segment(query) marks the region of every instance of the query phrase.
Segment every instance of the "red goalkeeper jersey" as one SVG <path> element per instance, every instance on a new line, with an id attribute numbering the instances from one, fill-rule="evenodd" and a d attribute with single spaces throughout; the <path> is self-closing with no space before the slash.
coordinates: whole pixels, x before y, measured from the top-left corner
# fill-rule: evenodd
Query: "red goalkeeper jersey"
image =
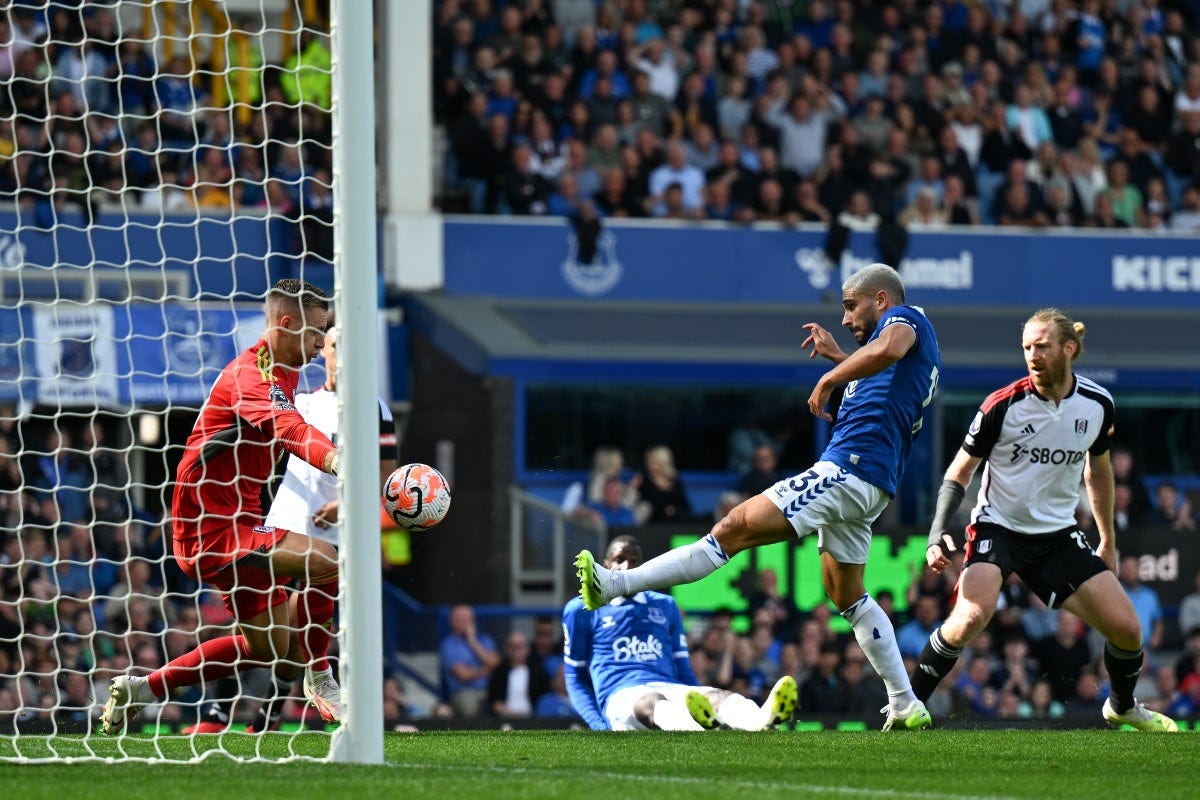
<path id="1" fill-rule="evenodd" d="M 264 485 L 272 479 L 274 467 L 286 449 L 321 470 L 327 454 L 336 448 L 326 436 L 306 422 L 293 404 L 299 372 L 275 365 L 265 340 L 261 340 L 227 365 L 218 377 L 187 442 L 185 453 L 178 467 L 173 506 L 175 539 L 196 538 L 201 527 L 209 527 L 209 520 L 227 526 L 237 518 L 253 517 L 259 525 L 262 517 L 260 494 Z"/>

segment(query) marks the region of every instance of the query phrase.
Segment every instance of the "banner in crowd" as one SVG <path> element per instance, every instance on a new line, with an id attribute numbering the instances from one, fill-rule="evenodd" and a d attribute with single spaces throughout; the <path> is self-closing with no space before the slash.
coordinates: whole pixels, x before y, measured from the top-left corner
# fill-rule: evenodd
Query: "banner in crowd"
<path id="1" fill-rule="evenodd" d="M 635 222 L 608 222 L 594 243 L 578 241 L 573 227 L 564 220 L 502 221 L 450 217 L 445 222 L 445 289 L 453 294 L 560 299 L 597 298 L 664 302 L 817 303 L 839 300 L 842 280 L 880 257 L 874 233 L 853 233 L 845 250 L 832 265 L 824 255 L 825 231 L 809 225 L 802 229 L 765 229 L 718 225 L 653 225 Z M 960 305 L 998 305 L 1165 309 L 1195 308 L 1200 301 L 1200 255 L 1195 238 L 1158 235 L 1000 232 L 974 228 L 969 232 L 911 232 L 900 268 L 914 303 Z"/>
<path id="2" fill-rule="evenodd" d="M 8 306 L 16 299 L 88 299 L 79 286 L 97 280 L 97 296 L 120 300 L 124 277 L 141 273 L 157 284 L 159 292 L 180 285 L 184 296 L 247 300 L 261 298 L 271 283 L 281 277 L 299 276 L 296 223 L 270 215 L 227 217 L 213 216 L 103 213 L 91 222 L 76 211 L 49 212 L 44 210 L 0 209 L 0 296 Z M 110 290 L 101 285 L 108 280 L 116 285 Z"/>
<path id="3" fill-rule="evenodd" d="M 0 309 L 0 400 L 56 406 L 116 407 L 133 405 L 162 406 L 169 404 L 199 406 L 221 369 L 241 350 L 251 345 L 263 334 L 264 318 L 260 305 L 209 307 L 182 304 L 130 305 L 61 303 Z"/>

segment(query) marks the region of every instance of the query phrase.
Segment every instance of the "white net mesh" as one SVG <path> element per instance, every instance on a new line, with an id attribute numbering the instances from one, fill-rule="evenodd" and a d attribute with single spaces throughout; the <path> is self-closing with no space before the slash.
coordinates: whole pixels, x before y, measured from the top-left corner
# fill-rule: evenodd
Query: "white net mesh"
<path id="1" fill-rule="evenodd" d="M 200 736 L 199 731 L 241 731 L 272 691 L 269 670 L 242 671 L 222 683 L 179 687 L 141 713 L 118 738 L 101 736 L 98 722 L 114 675 L 145 675 L 203 642 L 231 635 L 234 621 L 217 594 L 180 569 L 171 553 L 171 495 L 185 440 L 221 368 L 263 335 L 263 297 L 279 277 L 303 278 L 333 294 L 329 5 L 309 0 L 93 0 L 12 0 L 0 9 L 0 760 L 114 757 L 188 761 L 214 751 L 244 758 L 327 757 L 327 726 L 296 689 L 283 708 L 282 737 Z"/>

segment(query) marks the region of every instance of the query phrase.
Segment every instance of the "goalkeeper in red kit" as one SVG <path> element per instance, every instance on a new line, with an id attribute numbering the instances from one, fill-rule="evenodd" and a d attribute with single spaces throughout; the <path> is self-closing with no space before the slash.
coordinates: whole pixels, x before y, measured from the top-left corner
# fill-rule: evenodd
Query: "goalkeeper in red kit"
<path id="1" fill-rule="evenodd" d="M 333 545 L 297 532 L 265 526 L 259 496 L 285 449 L 327 473 L 337 475 L 339 457 L 331 440 L 306 422 L 293 405 L 300 370 L 323 345 L 330 304 L 321 289 L 295 279 L 284 279 L 273 285 L 266 298 L 266 331 L 263 338 L 228 364 L 217 379 L 193 429 L 177 471 L 172 513 L 174 555 L 185 573 L 219 589 L 238 626 L 238 634 L 210 640 L 145 677 L 125 675 L 114 678 L 102 714 L 102 732 L 115 736 L 147 705 L 164 700 L 175 688 L 200 684 L 263 666 L 272 670 L 275 697 L 265 703 L 254 729 L 260 731 L 276 726 L 283 699 L 304 669 L 304 693 L 326 721 L 337 722 L 341 716 L 340 691 L 327 659 L 338 579 L 337 555 Z M 284 587 L 295 578 L 302 586 L 292 604 Z"/>

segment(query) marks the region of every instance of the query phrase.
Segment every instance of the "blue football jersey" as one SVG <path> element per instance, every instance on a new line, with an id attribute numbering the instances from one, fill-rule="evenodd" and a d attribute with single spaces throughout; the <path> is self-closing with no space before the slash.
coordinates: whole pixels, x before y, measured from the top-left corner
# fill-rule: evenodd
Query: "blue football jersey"
<path id="1" fill-rule="evenodd" d="M 609 696 L 621 688 L 656 681 L 692 684 L 694 680 L 681 615 L 672 596 L 652 591 L 643 591 L 629 598 L 619 598 L 595 611 L 584 610 L 581 598 L 575 598 L 566 605 L 563 614 L 565 662 L 571 667 L 587 666 L 601 713 L 605 709 Z"/>
<path id="2" fill-rule="evenodd" d="M 940 367 L 940 356 L 934 328 L 920 308 L 905 305 L 891 308 L 880 319 L 868 342 L 876 339 L 887 326 L 897 324 L 909 326 L 916 335 L 915 342 L 903 358 L 878 374 L 847 383 L 829 443 L 821 456 L 893 496 L 911 454 L 911 446 L 922 426 L 925 407 L 930 403 L 936 389 Z"/>

